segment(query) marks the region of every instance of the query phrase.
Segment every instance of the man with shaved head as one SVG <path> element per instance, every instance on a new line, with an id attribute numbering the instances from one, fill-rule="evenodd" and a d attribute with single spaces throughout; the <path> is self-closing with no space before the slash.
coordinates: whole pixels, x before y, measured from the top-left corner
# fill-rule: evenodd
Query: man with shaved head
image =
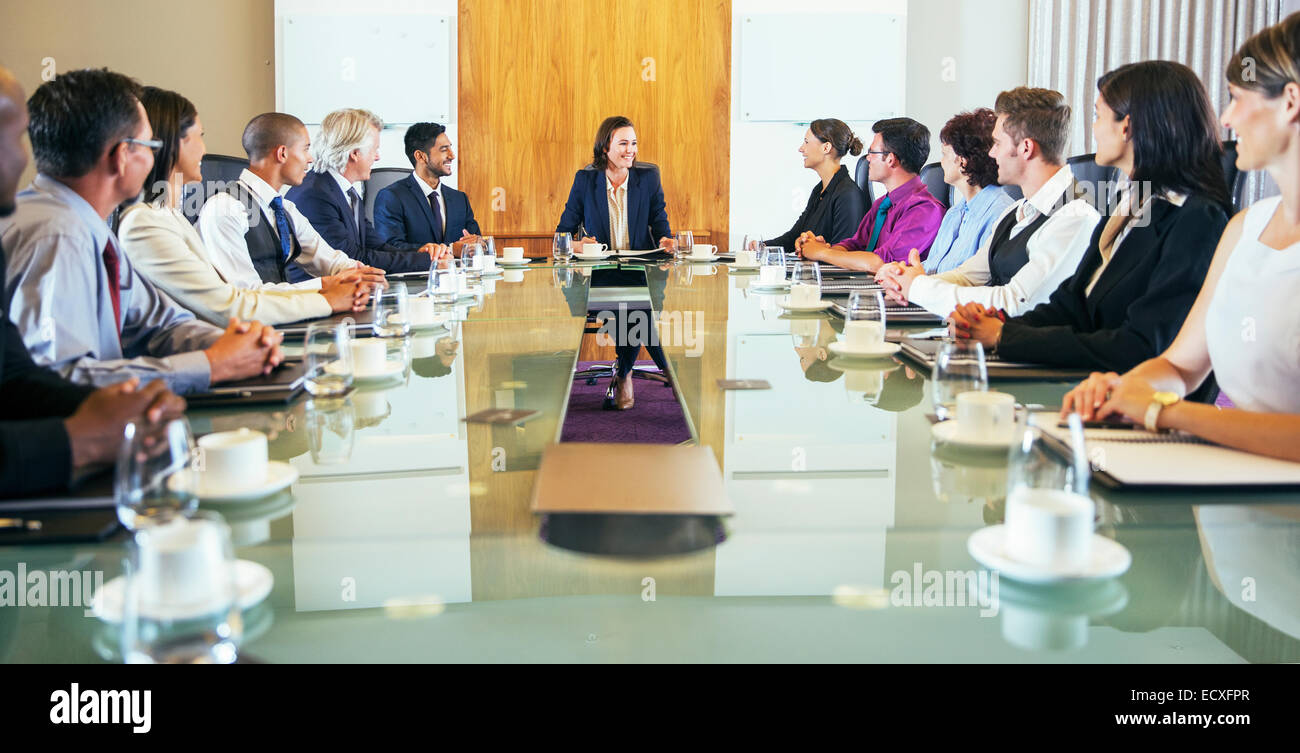
<path id="1" fill-rule="evenodd" d="M 198 228 L 218 270 L 232 284 L 252 290 L 261 287 L 305 289 L 320 289 L 323 277 L 341 274 L 353 269 L 360 269 L 370 284 L 383 285 L 384 271 L 353 259 L 326 242 L 291 201 L 280 196 L 282 188 L 301 184 L 311 163 L 309 134 L 304 124 L 294 116 L 281 113 L 265 113 L 252 118 L 243 132 L 242 143 L 251 163 L 234 184 L 208 198 L 199 214 Z M 308 279 L 295 279 L 290 269 L 307 270 Z M 427 256 L 418 269 L 427 270 L 429 263 Z"/>
<path id="2" fill-rule="evenodd" d="M 5 298 L 0 306 L 0 389 L 5 399 L 0 402 L 0 497 L 12 497 L 57 490 L 67 486 L 76 472 L 113 461 L 128 421 L 157 426 L 180 415 L 185 402 L 169 391 L 161 380 L 142 387 L 136 379 L 96 390 L 72 383 L 33 362 L 24 345 L 22 337 L 8 317 L 3 251 L 0 247 L 0 295 Z M 8 70 L 0 66 L 0 218 L 14 213 L 17 183 L 28 162 L 21 135 L 27 130 L 28 116 L 21 87 Z"/>

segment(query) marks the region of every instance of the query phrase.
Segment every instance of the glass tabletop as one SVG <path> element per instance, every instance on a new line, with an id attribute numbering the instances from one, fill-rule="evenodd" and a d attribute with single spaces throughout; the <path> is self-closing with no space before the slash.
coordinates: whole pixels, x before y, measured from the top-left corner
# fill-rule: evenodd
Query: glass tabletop
<path id="1" fill-rule="evenodd" d="M 932 441 L 927 375 L 897 360 L 845 366 L 827 352 L 840 327 L 834 316 L 786 314 L 780 297 L 753 288 L 754 276 L 733 272 L 724 264 L 646 264 L 661 337 L 693 440 L 713 450 L 734 508 L 716 545 L 693 553 L 629 556 L 583 554 L 547 543 L 545 525 L 529 508 L 541 451 L 561 433 L 591 289 L 575 266 L 537 266 L 466 308 L 457 331 L 421 333 L 391 345 L 408 363 L 399 380 L 360 387 L 345 404 L 303 402 L 282 410 L 191 411 L 196 434 L 247 425 L 268 432 L 273 460 L 291 463 L 301 476 L 289 491 L 258 501 L 215 506 L 232 524 L 238 557 L 264 564 L 276 578 L 269 598 L 246 613 L 244 653 L 266 661 L 576 661 L 1183 662 L 1295 661 L 1300 658 L 1300 508 L 1295 495 L 1108 494 L 1096 489 L 1099 533 L 1127 547 L 1133 564 L 1123 576 L 1078 587 L 1030 587 L 984 573 L 966 549 L 971 534 L 1001 520 L 1006 489 L 1006 460 L 963 454 Z M 115 661 L 115 632 L 76 605 L 0 608 L 0 659 L 11 662 Z M 101 544 L 0 548 L 0 571 L 121 573 L 124 544 L 120 537 Z M 1058 404 L 1067 383 L 998 383 L 1025 403 Z M 465 423 L 460 419 L 479 410 L 508 407 L 538 411 L 521 425 Z M 720 378 L 768 380 L 769 390 L 723 391 L 716 384 Z M 630 535 L 672 535 L 635 528 Z"/>

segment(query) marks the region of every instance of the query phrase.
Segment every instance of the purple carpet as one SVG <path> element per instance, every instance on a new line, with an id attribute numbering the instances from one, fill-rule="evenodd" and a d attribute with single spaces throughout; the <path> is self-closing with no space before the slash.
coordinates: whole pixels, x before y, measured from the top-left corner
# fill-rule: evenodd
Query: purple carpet
<path id="1" fill-rule="evenodd" d="M 634 384 L 635 404 L 627 411 L 603 410 L 602 406 L 610 378 L 599 378 L 596 385 L 587 385 L 585 380 L 576 380 L 572 386 L 561 441 L 566 442 L 599 442 L 677 444 L 691 439 L 681 407 L 672 389 L 654 381 L 635 379 Z M 579 369 L 608 362 L 578 362 Z M 638 365 L 653 366 L 649 361 Z"/>

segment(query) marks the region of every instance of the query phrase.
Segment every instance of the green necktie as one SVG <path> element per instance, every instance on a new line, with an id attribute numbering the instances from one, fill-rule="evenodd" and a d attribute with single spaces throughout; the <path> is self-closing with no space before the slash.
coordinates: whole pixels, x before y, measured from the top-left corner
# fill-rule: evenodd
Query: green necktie
<path id="1" fill-rule="evenodd" d="M 866 250 L 871 251 L 875 250 L 886 216 L 888 210 L 892 205 L 892 198 L 886 195 L 877 210 L 873 229 Z"/>

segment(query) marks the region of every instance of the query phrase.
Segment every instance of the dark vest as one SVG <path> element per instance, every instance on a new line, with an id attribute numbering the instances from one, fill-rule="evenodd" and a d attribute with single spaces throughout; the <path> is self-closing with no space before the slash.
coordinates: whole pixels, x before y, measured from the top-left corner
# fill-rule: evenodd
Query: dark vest
<path id="1" fill-rule="evenodd" d="M 262 281 L 268 283 L 278 283 L 289 282 L 286 272 L 287 261 L 282 256 L 279 236 L 273 219 L 269 219 L 263 212 L 257 197 L 241 183 L 235 182 L 225 191 L 240 203 L 247 213 L 249 229 L 245 235 L 245 241 L 252 264 Z M 294 261 L 301 253 L 301 247 L 290 221 L 291 254 L 288 261 Z"/>
<path id="2" fill-rule="evenodd" d="M 1010 234 L 1016 223 L 1016 211 L 1011 211 L 1002 220 L 997 227 L 990 242 L 989 253 L 990 287 L 1005 286 L 1011 279 L 1028 261 L 1027 244 L 1032 235 L 1050 218 L 1051 214 L 1041 214 L 1013 238 Z M 1080 195 L 1079 187 L 1076 183 L 1058 199 L 1052 209 L 1052 214 Z"/>

